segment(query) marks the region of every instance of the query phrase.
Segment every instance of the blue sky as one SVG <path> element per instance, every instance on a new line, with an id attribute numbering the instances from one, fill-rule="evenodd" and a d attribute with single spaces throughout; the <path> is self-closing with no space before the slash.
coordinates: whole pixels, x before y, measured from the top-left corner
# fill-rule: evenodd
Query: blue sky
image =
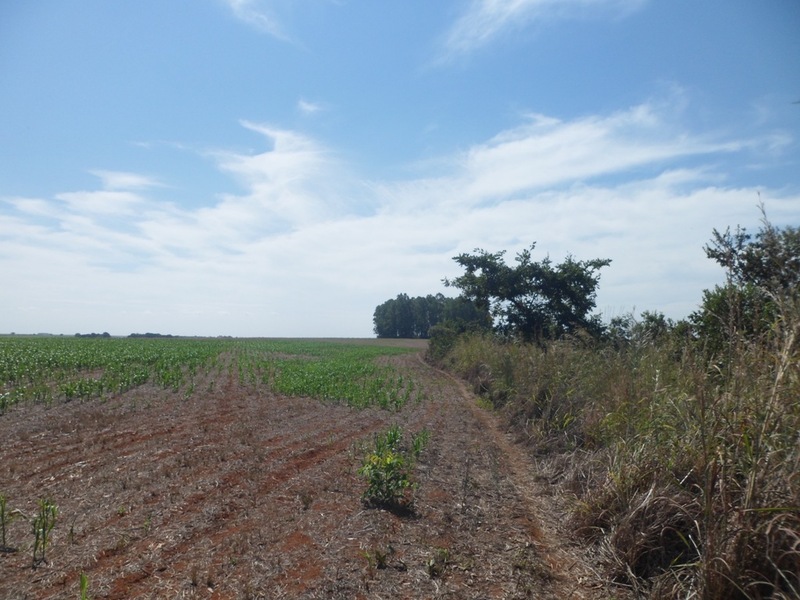
<path id="1" fill-rule="evenodd" d="M 459 273 L 452 256 L 478 248 L 514 254 L 536 241 L 535 258 L 611 258 L 612 265 L 603 270 L 597 308 L 607 319 L 629 311 L 659 310 L 676 319 L 688 315 L 723 274 L 701 250 L 715 228 L 740 225 L 757 231 L 760 199 L 774 225 L 800 225 L 800 3 L 795 0 L 661 0 L 492 0 L 375 2 L 340 0 L 74 0 L 35 0 L 0 4 L 0 273 L 0 332 L 158 332 L 189 335 L 370 337 L 374 307 L 397 294 L 455 293 L 440 282 Z"/>

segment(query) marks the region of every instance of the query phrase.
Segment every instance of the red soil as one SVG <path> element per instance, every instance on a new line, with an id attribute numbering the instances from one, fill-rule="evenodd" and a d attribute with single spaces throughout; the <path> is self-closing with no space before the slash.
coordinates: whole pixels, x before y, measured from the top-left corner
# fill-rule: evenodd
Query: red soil
<path id="1" fill-rule="evenodd" d="M 395 413 L 378 410 L 357 410 L 301 398 L 286 398 L 230 379 L 222 385 L 197 384 L 191 398 L 145 385 L 109 401 L 75 402 L 49 407 L 21 406 L 0 418 L 0 494 L 7 496 L 9 508 L 25 513 L 10 524 L 7 543 L 19 551 L 0 553 L 0 598 L 79 598 L 79 574 L 87 574 L 91 598 L 607 598 L 612 597 L 563 527 L 564 516 L 525 454 L 498 429 L 494 416 L 478 408 L 462 384 L 426 365 L 414 354 L 395 359 L 426 391 L 426 399 Z M 395 422 L 408 433 L 429 429 L 430 441 L 415 468 L 414 513 L 403 515 L 363 507 L 360 497 L 365 485 L 355 473 L 374 433 Z M 33 569 L 30 521 L 40 498 L 50 498 L 59 509 L 45 563 Z"/>

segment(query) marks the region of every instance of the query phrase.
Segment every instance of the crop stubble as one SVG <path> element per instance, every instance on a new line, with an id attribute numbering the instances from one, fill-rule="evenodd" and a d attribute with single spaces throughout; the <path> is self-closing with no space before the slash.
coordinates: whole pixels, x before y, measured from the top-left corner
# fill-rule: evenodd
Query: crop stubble
<path id="1" fill-rule="evenodd" d="M 212 388 L 199 381 L 190 399 L 147 384 L 103 402 L 97 400 L 15 409 L 0 418 L 3 459 L 0 463 L 0 487 L 12 506 L 30 514 L 39 498 L 49 497 L 60 509 L 47 564 L 32 570 L 27 550 L 29 524 L 20 518 L 10 526 L 9 541 L 21 551 L 0 555 L 0 598 L 78 597 L 80 573 L 87 573 L 92 598 L 431 598 L 610 597 L 587 578 L 577 583 L 575 573 L 582 556 L 551 527 L 542 528 L 535 511 L 548 511 L 544 497 L 534 503 L 535 484 L 524 480 L 530 465 L 510 447 L 489 416 L 476 412 L 466 392 L 447 376 L 432 369 L 412 354 L 389 359 L 425 390 L 424 399 L 393 412 L 373 408 L 360 410 L 305 398 L 290 398 L 242 383 L 232 375 Z M 373 434 L 396 422 L 409 432 L 431 431 L 430 442 L 415 470 L 415 511 L 411 516 L 364 508 L 359 499 L 364 486 L 355 473 Z"/>

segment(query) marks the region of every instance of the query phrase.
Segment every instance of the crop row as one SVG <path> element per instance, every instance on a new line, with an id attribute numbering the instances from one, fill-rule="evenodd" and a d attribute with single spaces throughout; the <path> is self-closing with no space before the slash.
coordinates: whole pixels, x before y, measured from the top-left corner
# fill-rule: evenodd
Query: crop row
<path id="1" fill-rule="evenodd" d="M 277 393 L 294 396 L 306 396 L 328 401 L 342 402 L 358 407 L 375 405 L 385 408 L 398 408 L 418 394 L 413 381 L 403 376 L 382 357 L 408 351 L 400 348 L 301 340 L 159 339 L 102 338 L 98 339 L 46 337 L 0 337 L 0 414 L 13 405 L 24 402 L 50 403 L 57 401 L 83 400 L 120 394 L 147 383 L 177 392 L 183 389 L 187 396 L 194 392 L 196 378 L 205 377 L 211 381 L 225 373 L 229 379 L 237 378 L 240 386 L 264 386 Z"/>

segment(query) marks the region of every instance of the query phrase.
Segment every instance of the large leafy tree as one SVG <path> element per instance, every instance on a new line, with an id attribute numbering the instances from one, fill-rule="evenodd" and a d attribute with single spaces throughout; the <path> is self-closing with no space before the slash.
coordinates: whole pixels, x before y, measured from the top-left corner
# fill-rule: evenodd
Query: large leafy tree
<path id="1" fill-rule="evenodd" d="M 609 259 L 578 261 L 569 255 L 562 263 L 554 265 L 548 256 L 538 262 L 532 259 L 534 244 L 516 255 L 516 265 L 507 265 L 504 260 L 505 252 L 489 253 L 481 249 L 459 255 L 453 258 L 466 271 L 460 277 L 444 280 L 445 285 L 459 289 L 463 297 L 491 313 L 497 331 L 519 337 L 525 341 L 539 343 L 581 330 L 597 335 L 602 329 L 599 319 L 591 314 L 594 309 L 600 269 L 611 264 Z"/>

